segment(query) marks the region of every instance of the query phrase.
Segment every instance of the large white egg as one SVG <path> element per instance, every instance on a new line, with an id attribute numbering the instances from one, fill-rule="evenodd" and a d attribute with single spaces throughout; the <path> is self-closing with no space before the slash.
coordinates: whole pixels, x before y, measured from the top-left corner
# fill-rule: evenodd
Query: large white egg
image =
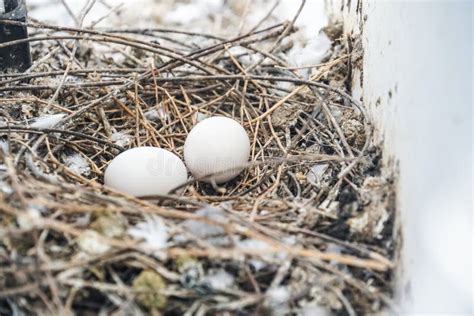
<path id="1" fill-rule="evenodd" d="M 187 180 L 187 171 L 185 165 L 178 156 L 164 149 L 153 147 L 137 147 L 123 152 L 113 159 L 106 169 L 104 176 L 104 181 L 105 185 L 122 192 L 135 196 L 142 196 L 163 195 L 169 193 L 172 189 L 184 184 Z"/>
<path id="2" fill-rule="evenodd" d="M 202 181 L 210 183 L 223 183 L 235 177 L 243 170 L 245 165 L 248 161 L 250 153 L 250 140 L 244 128 L 237 122 L 229 118 L 223 117 L 212 117 L 203 120 L 193 127 L 186 139 L 184 147 L 184 157 L 186 165 L 195 178 L 199 179 L 212 174 L 216 174 L 215 177 L 202 179 Z"/>

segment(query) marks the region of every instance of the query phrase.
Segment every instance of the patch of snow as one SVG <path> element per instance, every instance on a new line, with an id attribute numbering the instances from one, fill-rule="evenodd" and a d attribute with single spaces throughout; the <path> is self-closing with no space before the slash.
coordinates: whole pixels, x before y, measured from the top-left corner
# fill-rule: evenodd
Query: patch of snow
<path id="1" fill-rule="evenodd" d="M 172 24 L 188 27 L 192 27 L 194 31 L 200 31 L 225 35 L 236 34 L 245 9 L 245 3 L 240 0 L 204 0 L 172 1 L 140 0 L 139 5 L 145 10 L 137 10 L 137 1 L 111 0 L 96 2 L 85 18 L 83 26 L 87 27 L 94 25 L 101 27 L 122 27 L 127 25 L 139 28 L 154 27 L 158 25 L 168 26 Z M 75 26 L 75 21 L 69 14 L 60 0 L 28 0 L 29 15 L 33 18 L 58 25 L 69 26 Z M 298 34 L 305 38 L 310 38 L 326 25 L 328 20 L 324 8 L 324 1 L 306 1 L 306 5 L 296 23 L 299 29 Z M 260 28 L 264 28 L 279 22 L 292 19 L 298 9 L 300 2 L 292 0 L 281 0 L 270 18 L 262 24 Z M 269 11 L 274 4 L 274 1 L 253 1 L 243 24 L 242 34 L 257 24 Z M 77 19 L 88 0 L 64 0 Z"/>
<path id="2" fill-rule="evenodd" d="M 288 308 L 288 303 L 291 297 L 291 294 L 289 288 L 284 286 L 281 286 L 269 289 L 265 294 L 265 299 L 266 303 L 273 311 L 273 315 L 286 315 L 288 311 L 289 307 Z"/>
<path id="3" fill-rule="evenodd" d="M 42 214 L 44 214 L 47 210 L 47 208 L 43 205 L 33 204 L 29 204 L 28 209 L 33 209 L 38 212 Z"/>
<path id="4" fill-rule="evenodd" d="M 35 122 L 30 125 L 31 127 L 36 128 L 40 128 L 45 129 L 52 128 L 56 125 L 64 118 L 65 114 L 54 114 L 52 115 L 48 114 L 40 117 L 35 120 Z"/>
<path id="5" fill-rule="evenodd" d="M 252 53 L 252 52 L 245 48 L 240 46 L 232 46 L 228 51 L 228 53 L 233 55 L 235 57 L 241 56 L 238 59 L 241 64 L 245 67 L 247 67 L 253 64 L 257 61 L 257 59 L 256 55 Z"/>
<path id="6" fill-rule="evenodd" d="M 310 170 L 306 175 L 309 181 L 314 183 L 319 184 L 321 181 L 324 174 L 328 167 L 328 164 L 316 164 L 312 166 Z"/>
<path id="7" fill-rule="evenodd" d="M 157 258 L 162 260 L 166 258 L 166 254 L 162 250 L 168 247 L 168 237 L 169 239 L 168 229 L 161 217 L 154 215 L 150 216 L 147 216 L 143 222 L 138 223 L 134 226 L 128 229 L 128 233 L 134 238 L 140 240 L 144 240 L 141 244 L 142 250 L 153 255 Z"/>
<path id="8" fill-rule="evenodd" d="M 96 231 L 90 230 L 85 230 L 77 239 L 77 243 L 80 249 L 85 253 L 93 255 L 99 255 L 103 254 L 109 250 L 110 246 L 99 239 L 100 235 Z"/>
<path id="9" fill-rule="evenodd" d="M 272 248 L 272 246 L 265 242 L 261 240 L 250 238 L 235 242 L 239 248 L 246 249 L 254 251 L 257 250 L 267 250 Z M 287 252 L 283 250 L 272 254 L 265 254 L 260 257 L 268 261 L 280 260 L 284 260 L 287 256 Z M 267 263 L 261 260 L 256 259 L 252 259 L 248 261 L 252 267 L 257 271 L 261 270 L 267 266 Z M 285 244 L 290 245 L 294 244 L 296 240 L 294 236 L 284 239 L 283 241 Z"/>
<path id="10" fill-rule="evenodd" d="M 11 195 L 13 192 L 13 188 L 5 182 L 4 181 L 0 181 L 0 192 L 7 196 Z M 2 165 L 0 165 L 0 179 L 2 175 Z M 5 169 L 6 171 L 6 166 Z"/>
<path id="11" fill-rule="evenodd" d="M 160 116 L 158 112 L 155 108 L 149 110 L 144 113 L 144 117 L 148 120 L 153 121 L 158 121 L 160 118 Z"/>
<path id="12" fill-rule="evenodd" d="M 324 307 L 317 305 L 308 305 L 303 308 L 302 313 L 303 316 L 329 316 L 330 314 Z"/>
<path id="13" fill-rule="evenodd" d="M 103 58 L 108 58 L 112 59 L 115 63 L 119 65 L 123 65 L 126 62 L 127 58 L 124 53 L 120 52 L 108 52 L 103 55 L 105 57 Z M 128 53 L 129 53 L 129 49 L 130 50 L 128 47 L 123 50 Z"/>
<path id="14" fill-rule="evenodd" d="M 125 132 L 119 131 L 120 132 L 116 132 L 111 135 L 111 141 L 115 144 L 120 146 L 125 147 L 129 146 L 131 144 L 133 137 Z"/>
<path id="15" fill-rule="evenodd" d="M 76 225 L 80 227 L 85 227 L 89 225 L 91 221 L 91 215 L 90 213 L 86 213 L 76 218 L 75 222 L 75 226 Z"/>
<path id="16" fill-rule="evenodd" d="M 168 120 L 170 117 L 168 113 L 166 111 L 163 106 L 157 106 L 145 112 L 144 115 L 146 119 L 153 121 Z"/>
<path id="17" fill-rule="evenodd" d="M 319 64 L 331 47 L 331 42 L 324 32 L 319 31 L 328 24 L 328 18 L 325 9 L 325 1 L 307 1 L 295 24 L 298 30 L 289 37 L 284 39 L 284 44 L 293 44 L 286 57 L 290 66 L 297 67 L 313 66 Z M 300 5 L 301 1 L 287 0 L 281 0 L 272 15 L 272 18 L 263 23 L 261 27 L 267 27 L 276 22 L 288 21 L 293 19 Z M 263 5 L 261 5 L 250 13 L 247 18 L 247 24 L 252 26 L 259 22 L 267 13 L 273 5 L 273 2 L 268 2 Z M 309 77 L 311 69 L 301 69 L 296 71 L 299 75 L 305 78 Z"/>
<path id="18" fill-rule="evenodd" d="M 197 220 L 190 220 L 183 221 L 182 227 L 187 231 L 191 233 L 197 237 L 203 238 L 208 237 L 224 234 L 226 232 L 222 226 L 212 224 Z M 209 219 L 216 222 L 223 224 L 228 223 L 228 218 L 225 212 L 220 209 L 214 207 L 208 206 L 210 207 L 205 207 L 195 212 L 195 214 Z"/>
<path id="19" fill-rule="evenodd" d="M 336 106 L 330 106 L 330 109 L 331 113 L 335 119 L 338 123 L 341 123 L 344 113 L 341 109 L 340 107 Z"/>
<path id="20" fill-rule="evenodd" d="M 230 274 L 224 270 L 222 269 L 205 276 L 202 280 L 202 282 L 211 288 L 217 290 L 222 290 L 231 288 L 234 283 L 235 283 L 235 277 Z"/>
<path id="21" fill-rule="evenodd" d="M 64 159 L 66 164 L 68 168 L 72 170 L 74 173 L 82 175 L 89 175 L 91 170 L 89 163 L 84 157 L 77 153 L 70 156 L 65 157 Z"/>
<path id="22" fill-rule="evenodd" d="M 166 24 L 178 24 L 185 25 L 198 20 L 206 19 L 210 15 L 218 12 L 222 9 L 224 2 L 223 0 L 200 0 L 198 1 L 192 1 L 188 3 L 183 3 L 177 4 L 175 8 L 167 13 L 162 21 Z"/>
<path id="23" fill-rule="evenodd" d="M 271 305 L 279 305 L 285 303 L 289 300 L 290 296 L 290 292 L 288 288 L 283 286 L 278 287 L 274 288 L 268 290 L 265 295 L 271 304 L 272 303 Z"/>
<path id="24" fill-rule="evenodd" d="M 316 1 L 306 1 L 305 6 L 299 16 L 295 24 L 295 26 L 299 28 L 299 32 L 306 38 L 310 38 L 317 34 L 320 29 L 327 25 L 328 19 L 325 9 L 325 1 Z M 281 20 L 292 20 L 300 6 L 301 1 L 289 0 L 281 0 L 279 6 L 276 8 L 275 13 L 276 17 Z"/>
<path id="25" fill-rule="evenodd" d="M 5 140 L 0 140 L 0 150 L 5 154 L 9 152 L 9 143 Z"/>
<path id="26" fill-rule="evenodd" d="M 19 227 L 23 229 L 29 230 L 34 228 L 40 221 L 41 217 L 41 214 L 38 208 L 33 207 L 29 207 L 27 210 L 18 214 L 16 219 Z"/>
<path id="27" fill-rule="evenodd" d="M 64 26 L 76 26 L 74 19 L 69 14 L 65 7 L 60 0 L 28 0 L 27 3 L 29 10 L 29 16 L 42 21 Z M 84 26 L 90 25 L 92 22 L 97 20 L 109 13 L 110 9 L 99 1 L 96 2 L 96 3 L 87 15 L 84 21 Z M 68 6 L 76 17 L 79 17 L 83 8 L 88 2 L 88 0 L 65 0 Z M 120 0 L 111 0 L 111 4 L 117 5 Z"/>
<path id="28" fill-rule="evenodd" d="M 254 250 L 264 250 L 269 249 L 270 245 L 263 241 L 255 239 L 244 239 L 246 240 L 239 241 L 236 245 L 240 248 Z M 258 271 L 266 267 L 267 265 L 266 263 L 260 260 L 254 259 L 250 259 L 252 260 L 249 260 L 250 265 L 256 270 L 254 271 Z"/>
<path id="29" fill-rule="evenodd" d="M 281 81 L 277 81 L 276 84 L 276 86 L 280 89 L 271 89 L 279 96 L 286 96 L 289 92 L 286 91 L 290 91 L 294 90 L 295 86 L 294 83 L 290 82 Z M 281 89 L 283 90 L 280 90 Z"/>
<path id="30" fill-rule="evenodd" d="M 283 243 L 290 246 L 293 245 L 295 245 L 297 242 L 297 237 L 293 235 L 289 235 L 291 236 L 288 236 L 284 238 L 283 239 Z M 286 252 L 284 252 L 285 256 L 286 258 Z"/>
<path id="31" fill-rule="evenodd" d="M 333 253 L 341 253 L 342 249 L 344 248 L 339 245 L 334 243 L 329 243 L 327 248 L 326 251 L 326 252 Z"/>
<path id="32" fill-rule="evenodd" d="M 320 64 L 323 58 L 324 58 L 331 47 L 331 41 L 324 32 L 320 32 L 316 38 L 311 38 L 306 40 L 296 41 L 293 46 L 288 53 L 287 58 L 288 62 L 291 66 L 298 67 L 303 67 L 316 65 Z M 309 77 L 311 71 L 311 67 L 306 69 L 301 69 L 297 70 L 297 73 L 305 78 Z"/>

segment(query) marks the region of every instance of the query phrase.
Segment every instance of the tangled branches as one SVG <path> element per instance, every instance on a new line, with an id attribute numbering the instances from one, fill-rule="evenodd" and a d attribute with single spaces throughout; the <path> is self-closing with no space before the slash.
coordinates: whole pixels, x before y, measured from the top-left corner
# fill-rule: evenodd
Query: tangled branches
<path id="1" fill-rule="evenodd" d="M 102 31 L 28 23 L 28 27 L 34 31 L 29 39 L 36 62 L 25 74 L 0 74 L 0 134 L 3 143 L 0 197 L 0 311 L 43 311 L 51 313 L 70 311 L 113 312 L 161 311 L 165 315 L 228 312 L 241 314 L 280 310 L 297 313 L 313 303 L 347 314 L 374 312 L 392 304 L 390 299 L 394 249 L 393 232 L 393 194 L 390 180 L 380 169 L 380 151 L 371 141 L 370 121 L 359 102 L 351 97 L 346 89 L 350 56 L 341 38 L 335 38 L 324 63 L 313 67 L 314 71 L 308 78 L 285 62 L 285 54 L 294 26 L 290 21 L 229 39 L 203 34 L 165 29 L 130 29 Z M 244 173 L 229 183 L 219 187 L 192 180 L 171 195 L 138 199 L 102 186 L 103 172 L 109 161 L 124 149 L 146 145 L 164 148 L 181 156 L 186 135 L 197 121 L 212 115 L 232 117 L 245 127 L 251 140 L 251 160 Z M 60 116 L 55 125 L 37 127 L 34 123 L 52 114 Z M 73 161 L 77 158 L 83 163 L 79 168 Z"/>

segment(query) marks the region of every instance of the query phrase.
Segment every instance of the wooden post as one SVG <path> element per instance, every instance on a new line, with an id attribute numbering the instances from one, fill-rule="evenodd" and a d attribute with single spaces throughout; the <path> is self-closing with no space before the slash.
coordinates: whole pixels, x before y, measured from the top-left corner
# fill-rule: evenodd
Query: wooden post
<path id="1" fill-rule="evenodd" d="M 26 22 L 27 16 L 27 10 L 24 0 L 0 0 L 0 43 L 4 43 L 27 38 L 28 34 L 26 26 L 8 24 L 2 21 L 9 21 Z M 30 67 L 31 63 L 31 58 L 29 44 L 26 43 L 15 45 L 0 48 L 0 71 L 4 72 L 9 71 L 23 71 Z"/>

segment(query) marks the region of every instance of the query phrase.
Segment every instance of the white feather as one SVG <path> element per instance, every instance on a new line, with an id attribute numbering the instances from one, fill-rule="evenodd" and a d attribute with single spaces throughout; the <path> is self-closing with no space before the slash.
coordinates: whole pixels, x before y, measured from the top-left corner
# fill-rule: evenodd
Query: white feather
<path id="1" fill-rule="evenodd" d="M 52 115 L 48 114 L 49 115 L 44 115 L 36 119 L 35 122 L 30 125 L 31 127 L 38 128 L 44 128 L 42 129 L 52 128 L 60 122 L 65 115 L 66 114 L 56 114 Z"/>
<path id="2" fill-rule="evenodd" d="M 145 218 L 145 221 L 138 223 L 133 227 L 129 228 L 128 233 L 135 239 L 144 241 L 140 245 L 143 251 L 149 253 L 153 255 L 159 259 L 166 259 L 166 254 L 162 250 L 168 247 L 168 237 L 169 239 L 168 229 L 161 217 L 153 215 Z"/>

